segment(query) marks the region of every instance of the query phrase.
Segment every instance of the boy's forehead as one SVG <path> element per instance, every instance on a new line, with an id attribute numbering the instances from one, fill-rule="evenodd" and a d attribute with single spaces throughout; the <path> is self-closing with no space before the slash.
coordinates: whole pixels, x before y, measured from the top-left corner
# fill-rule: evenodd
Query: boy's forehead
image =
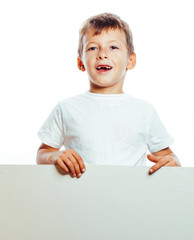
<path id="1" fill-rule="evenodd" d="M 117 28 L 115 29 L 105 29 L 100 32 L 102 33 L 96 34 L 95 35 L 96 31 L 95 29 L 91 29 L 84 35 L 83 40 L 84 45 L 89 43 L 92 42 L 103 40 L 104 41 L 117 41 L 123 43 L 123 40 L 126 44 L 126 39 L 125 35 L 123 31 Z"/>

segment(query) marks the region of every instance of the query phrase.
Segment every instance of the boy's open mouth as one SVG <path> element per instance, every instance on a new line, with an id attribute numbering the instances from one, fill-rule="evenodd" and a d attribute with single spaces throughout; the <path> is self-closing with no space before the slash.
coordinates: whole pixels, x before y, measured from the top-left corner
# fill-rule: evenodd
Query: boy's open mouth
<path id="1" fill-rule="evenodd" d="M 102 72 L 106 72 L 111 70 L 113 68 L 111 66 L 107 65 L 98 65 L 96 69 L 97 71 Z"/>

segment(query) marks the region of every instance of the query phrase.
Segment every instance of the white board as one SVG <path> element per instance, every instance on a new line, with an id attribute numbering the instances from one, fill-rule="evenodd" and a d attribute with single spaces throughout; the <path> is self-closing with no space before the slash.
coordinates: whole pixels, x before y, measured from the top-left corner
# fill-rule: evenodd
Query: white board
<path id="1" fill-rule="evenodd" d="M 164 167 L 156 172 L 152 176 L 148 174 L 149 167 L 106 166 L 92 166 L 88 165 L 86 171 L 81 178 L 73 178 L 63 173 L 51 165 L 29 165 L 25 166 L 21 165 L 0 165 L 0 239 L 5 240 L 55 240 L 118 240 L 122 239 L 139 240 L 194 240 L 194 168 Z"/>

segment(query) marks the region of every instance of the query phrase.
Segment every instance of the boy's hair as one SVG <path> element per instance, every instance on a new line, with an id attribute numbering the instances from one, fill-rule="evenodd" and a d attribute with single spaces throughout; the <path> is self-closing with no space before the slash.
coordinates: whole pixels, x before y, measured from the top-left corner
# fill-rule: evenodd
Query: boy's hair
<path id="1" fill-rule="evenodd" d="M 125 35 L 129 56 L 133 53 L 134 53 L 133 39 L 131 31 L 128 25 L 125 21 L 121 20 L 117 15 L 109 13 L 104 13 L 94 16 L 91 17 L 84 22 L 81 27 L 79 33 L 79 40 L 78 51 L 78 55 L 81 59 L 83 51 L 83 38 L 89 31 L 94 30 L 94 35 L 98 35 L 104 30 L 115 29 L 119 29 L 123 31 Z"/>

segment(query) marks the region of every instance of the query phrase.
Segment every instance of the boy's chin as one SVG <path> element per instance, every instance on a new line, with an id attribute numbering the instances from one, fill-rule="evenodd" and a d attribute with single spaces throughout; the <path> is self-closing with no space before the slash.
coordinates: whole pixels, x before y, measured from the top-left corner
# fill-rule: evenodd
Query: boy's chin
<path id="1" fill-rule="evenodd" d="M 101 88 L 110 87 L 114 85 L 116 83 L 114 82 L 108 82 L 94 81 L 90 81 L 90 84 L 95 87 Z"/>

